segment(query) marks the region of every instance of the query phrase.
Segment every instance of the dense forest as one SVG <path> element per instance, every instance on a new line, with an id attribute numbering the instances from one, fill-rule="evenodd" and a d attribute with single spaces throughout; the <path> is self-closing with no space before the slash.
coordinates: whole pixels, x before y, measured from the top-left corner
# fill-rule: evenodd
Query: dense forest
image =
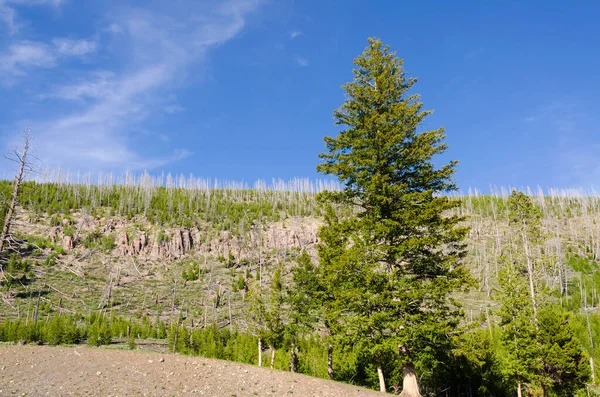
<path id="1" fill-rule="evenodd" d="M 45 171 L 29 177 L 18 185 L 18 206 L 10 210 L 14 181 L 0 181 L 0 224 L 11 224 L 1 262 L 0 341 L 13 342 L 104 345 L 117 342 L 132 348 L 156 343 L 171 351 L 250 363 L 363 385 L 406 396 L 571 396 L 599 394 L 596 382 L 600 328 L 598 285 L 600 278 L 600 196 L 594 192 L 494 188 L 487 196 L 475 191 L 460 195 L 452 179 L 457 162 L 436 167 L 432 159 L 447 150 L 443 129 L 422 132 L 422 122 L 430 113 L 411 90 L 417 81 L 405 75 L 401 59 L 375 39 L 355 61 L 354 80 L 344 86 L 346 101 L 333 115 L 343 130 L 337 137 L 327 137 L 318 170 L 331 179 L 260 182 L 251 187 L 241 183 L 213 181 L 181 176 L 113 175 L 72 175 L 63 171 Z"/>

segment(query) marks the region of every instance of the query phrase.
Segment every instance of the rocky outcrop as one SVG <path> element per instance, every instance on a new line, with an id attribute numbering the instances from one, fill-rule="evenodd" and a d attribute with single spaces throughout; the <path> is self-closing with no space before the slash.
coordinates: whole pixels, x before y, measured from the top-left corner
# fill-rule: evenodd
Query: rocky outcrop
<path id="1" fill-rule="evenodd" d="M 241 234 L 225 230 L 217 233 L 197 228 L 171 228 L 160 230 L 150 227 L 144 219 L 136 219 L 135 223 L 119 217 L 104 219 L 97 219 L 83 214 L 76 220 L 77 231 L 75 236 L 65 236 L 63 232 L 64 226 L 50 228 L 47 233 L 50 240 L 54 243 L 59 244 L 67 251 L 72 250 L 77 244 L 78 236 L 84 236 L 94 231 L 114 235 L 116 247 L 114 253 L 123 256 L 140 256 L 155 259 L 171 260 L 197 254 L 215 257 L 221 256 L 227 258 L 232 254 L 237 260 L 255 257 L 260 250 L 264 253 L 280 252 L 295 248 L 311 250 L 317 242 L 318 221 L 304 218 L 294 218 L 284 221 L 265 224 L 254 223 L 248 232 Z M 135 228 L 154 230 L 150 233 Z"/>

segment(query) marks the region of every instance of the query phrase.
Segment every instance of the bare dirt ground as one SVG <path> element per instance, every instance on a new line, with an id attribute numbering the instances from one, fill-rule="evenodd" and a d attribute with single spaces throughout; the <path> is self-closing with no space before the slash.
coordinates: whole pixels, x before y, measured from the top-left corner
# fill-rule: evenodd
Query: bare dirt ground
<path id="1" fill-rule="evenodd" d="M 373 397 L 382 395 L 373 391 L 353 386 L 286 372 L 278 371 L 225 361 L 144 351 L 134 351 L 81 347 L 17 346 L 1 345 L 0 350 L 0 396 L 175 396 L 191 394 L 209 396 L 332 396 L 354 397 L 358 396 Z"/>

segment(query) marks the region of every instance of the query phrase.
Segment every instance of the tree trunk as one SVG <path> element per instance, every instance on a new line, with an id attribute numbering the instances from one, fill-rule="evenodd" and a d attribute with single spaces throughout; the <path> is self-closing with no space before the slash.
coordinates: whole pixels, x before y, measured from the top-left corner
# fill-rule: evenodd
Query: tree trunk
<path id="1" fill-rule="evenodd" d="M 379 380 L 380 390 L 380 392 L 386 393 L 387 391 L 385 383 L 385 380 L 383 372 L 381 365 L 378 365 L 377 368 L 377 372 Z"/>
<path id="2" fill-rule="evenodd" d="M 595 349 L 595 345 L 593 337 L 589 313 L 587 306 L 587 292 L 585 292 L 584 295 L 584 308 L 586 315 L 586 317 L 588 333 L 590 340 L 591 351 L 593 352 Z M 591 376 L 592 384 L 596 383 L 595 382 L 594 363 L 592 356 L 590 352 L 590 360 Z M 593 306 L 593 298 L 592 300 L 592 308 Z"/>
<path id="3" fill-rule="evenodd" d="M 536 331 L 539 331 L 538 315 L 537 310 L 537 303 L 535 290 L 534 285 L 534 274 L 533 263 L 530 252 L 528 240 L 524 232 L 522 230 L 522 240 L 524 245 L 525 253 L 527 261 L 527 269 L 529 281 L 530 297 L 532 302 L 533 312 L 533 318 L 534 324 Z"/>
<path id="4" fill-rule="evenodd" d="M 38 289 L 38 294 L 36 306 L 35 310 L 34 321 L 34 330 L 36 333 L 37 336 L 37 326 L 39 309 L 40 303 L 41 293 L 41 289 L 42 288 Z"/>
<path id="5" fill-rule="evenodd" d="M 328 368 L 328 379 L 333 380 L 333 345 L 330 341 L 328 344 L 328 364 L 327 362 Z"/>
<path id="6" fill-rule="evenodd" d="M 27 155 L 29 148 L 29 138 L 30 130 L 28 126 L 24 139 L 23 151 L 19 154 L 16 149 L 13 153 L 14 159 L 10 156 L 9 159 L 19 163 L 19 169 L 15 175 L 10 203 L 4 220 L 4 224 L 0 236 L 0 252 L 3 251 L 10 232 L 10 228 L 14 215 L 17 203 L 19 189 L 26 172 L 31 170 L 31 166 L 27 162 Z"/>
<path id="7" fill-rule="evenodd" d="M 262 367 L 262 340 L 259 336 L 258 341 L 258 366 L 261 367 Z"/>
<path id="8" fill-rule="evenodd" d="M 178 324 L 176 324 L 174 336 L 173 349 L 173 353 L 174 355 L 177 351 L 177 347 L 178 331 Z"/>
<path id="9" fill-rule="evenodd" d="M 422 397 L 419 391 L 418 382 L 416 374 L 414 367 L 410 364 L 405 364 L 403 368 L 403 389 L 400 395 L 402 397 Z"/>
<path id="10" fill-rule="evenodd" d="M 290 370 L 292 373 L 296 372 L 296 359 L 295 336 L 292 336 L 291 341 L 291 349 L 290 366 Z"/>
<path id="11" fill-rule="evenodd" d="M 517 386 L 517 397 L 522 397 L 521 383 L 522 382 L 518 381 Z"/>
<path id="12" fill-rule="evenodd" d="M 275 359 L 276 349 L 273 347 L 271 347 L 271 359 L 270 368 L 273 369 L 274 367 Z"/>

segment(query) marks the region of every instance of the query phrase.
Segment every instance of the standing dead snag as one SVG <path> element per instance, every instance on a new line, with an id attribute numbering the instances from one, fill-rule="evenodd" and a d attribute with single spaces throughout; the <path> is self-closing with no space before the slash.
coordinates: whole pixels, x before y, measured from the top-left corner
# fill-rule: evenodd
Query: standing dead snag
<path id="1" fill-rule="evenodd" d="M 11 197 L 4 220 L 4 223 L 0 237 L 0 252 L 4 251 L 10 237 L 10 229 L 15 215 L 15 211 L 18 201 L 19 190 L 22 182 L 28 173 L 34 171 L 28 160 L 28 152 L 30 148 L 30 144 L 29 140 L 30 134 L 30 128 L 28 126 L 24 136 L 24 140 L 23 147 L 21 151 L 15 148 L 9 155 L 5 155 L 5 158 L 18 164 L 18 169 L 14 178 L 13 188 Z"/>

